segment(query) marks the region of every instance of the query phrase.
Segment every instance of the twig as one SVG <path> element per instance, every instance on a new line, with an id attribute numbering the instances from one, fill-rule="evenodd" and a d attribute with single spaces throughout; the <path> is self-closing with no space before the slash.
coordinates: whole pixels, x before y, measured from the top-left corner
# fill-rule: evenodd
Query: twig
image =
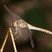
<path id="1" fill-rule="evenodd" d="M 6 42 L 8 37 L 8 32 L 7 34 L 4 41 L 2 46 L 0 50 L 0 52 L 3 52 Z"/>
<path id="2" fill-rule="evenodd" d="M 10 33 L 13 45 L 14 49 L 15 52 L 17 52 L 17 50 L 14 39 L 13 34 L 11 28 L 9 28 Z"/>
<path id="3" fill-rule="evenodd" d="M 14 49 L 15 52 L 17 52 L 17 51 L 14 39 L 11 28 L 9 28 L 10 33 L 13 45 Z M 9 35 L 8 36 L 8 32 L 7 34 L 4 41 L 2 46 L 0 50 L 0 52 L 3 52 L 5 45 Z"/>
<path id="4" fill-rule="evenodd" d="M 41 28 L 33 26 L 27 23 L 28 27 L 30 28 L 28 29 L 35 30 L 47 33 L 51 35 L 52 35 L 52 32 L 48 30 Z"/>

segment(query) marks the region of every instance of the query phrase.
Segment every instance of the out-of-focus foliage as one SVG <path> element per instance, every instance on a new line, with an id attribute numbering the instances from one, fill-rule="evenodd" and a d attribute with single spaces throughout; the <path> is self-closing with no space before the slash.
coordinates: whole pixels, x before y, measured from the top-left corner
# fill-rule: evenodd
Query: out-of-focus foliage
<path id="1" fill-rule="evenodd" d="M 25 21 L 26 21 L 31 24 L 37 26 L 44 28 L 47 28 L 48 26 L 48 24 L 46 20 L 45 10 L 42 8 L 33 8 L 31 9 L 27 12 L 26 13 L 23 17 Z"/>

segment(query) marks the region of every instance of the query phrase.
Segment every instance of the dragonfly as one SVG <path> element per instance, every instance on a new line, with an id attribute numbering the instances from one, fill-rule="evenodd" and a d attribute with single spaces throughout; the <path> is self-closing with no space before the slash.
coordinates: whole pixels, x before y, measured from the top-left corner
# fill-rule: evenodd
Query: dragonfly
<path id="1" fill-rule="evenodd" d="M 13 45 L 15 52 L 17 52 L 17 48 L 16 47 L 15 42 L 18 42 L 18 40 L 21 40 L 22 42 L 27 40 L 30 39 L 30 43 L 33 49 L 34 47 L 34 42 L 32 38 L 31 30 L 42 31 L 40 32 L 49 33 L 47 34 L 52 35 L 52 32 L 48 30 L 34 26 L 28 23 L 21 18 L 19 17 L 21 16 L 19 16 L 15 13 L 9 8 L 8 9 L 7 5 L 3 5 L 3 6 L 10 15 L 14 18 L 15 16 L 16 20 L 12 21 L 11 22 L 11 27 L 10 25 L 9 29 L 11 36 Z M 9 35 L 7 34 L 4 41 L 2 48 L 1 49 L 0 48 L 1 52 L 3 52 L 5 44 L 6 44 L 7 39 Z"/>

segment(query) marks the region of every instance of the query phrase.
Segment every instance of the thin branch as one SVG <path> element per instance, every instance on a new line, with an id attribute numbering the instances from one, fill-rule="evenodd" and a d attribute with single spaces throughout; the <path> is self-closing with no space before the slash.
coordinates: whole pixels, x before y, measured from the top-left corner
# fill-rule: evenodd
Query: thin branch
<path id="1" fill-rule="evenodd" d="M 7 34 L 4 41 L 2 46 L 0 52 L 3 52 L 6 42 L 8 37 L 8 32 Z"/>
<path id="2" fill-rule="evenodd" d="M 31 25 L 27 23 L 27 24 L 29 28 L 29 29 L 34 30 L 35 30 L 47 33 L 51 35 L 52 35 L 52 32 L 48 30 L 41 28 L 34 26 Z"/>
<path id="3" fill-rule="evenodd" d="M 14 39 L 13 34 L 11 28 L 9 28 L 10 33 L 13 45 L 14 49 L 15 52 L 17 52 L 17 50 Z"/>
<path id="4" fill-rule="evenodd" d="M 17 52 L 17 51 L 14 39 L 11 28 L 9 28 L 10 33 L 13 45 L 14 49 L 15 52 Z M 7 34 L 4 41 L 2 46 L 0 50 L 0 52 L 3 52 L 5 45 L 9 35 L 8 36 L 8 32 Z"/>

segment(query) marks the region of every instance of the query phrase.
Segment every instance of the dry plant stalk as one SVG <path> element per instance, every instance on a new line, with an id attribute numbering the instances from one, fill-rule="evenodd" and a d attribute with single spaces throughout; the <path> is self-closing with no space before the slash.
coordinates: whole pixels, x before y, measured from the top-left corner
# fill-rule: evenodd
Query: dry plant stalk
<path id="1" fill-rule="evenodd" d="M 5 46 L 8 36 L 8 31 L 4 41 L 2 46 L 0 50 L 0 52 L 3 52 Z"/>
<path id="2" fill-rule="evenodd" d="M 14 39 L 13 34 L 11 28 L 9 28 L 9 30 L 11 37 L 14 49 L 14 52 L 17 52 L 17 50 Z M 5 45 L 9 35 L 7 32 L 7 34 L 4 41 L 0 51 L 1 52 L 5 51 L 4 50 Z"/>
<path id="3" fill-rule="evenodd" d="M 17 52 L 17 49 L 15 43 L 13 34 L 11 28 L 9 28 L 10 33 L 13 45 L 14 48 L 14 52 Z"/>
<path id="4" fill-rule="evenodd" d="M 29 29 L 34 30 L 40 31 L 46 33 L 50 35 L 52 35 L 52 32 L 46 29 L 41 28 L 34 26 L 33 26 L 29 24 L 27 24 L 29 28 Z"/>

